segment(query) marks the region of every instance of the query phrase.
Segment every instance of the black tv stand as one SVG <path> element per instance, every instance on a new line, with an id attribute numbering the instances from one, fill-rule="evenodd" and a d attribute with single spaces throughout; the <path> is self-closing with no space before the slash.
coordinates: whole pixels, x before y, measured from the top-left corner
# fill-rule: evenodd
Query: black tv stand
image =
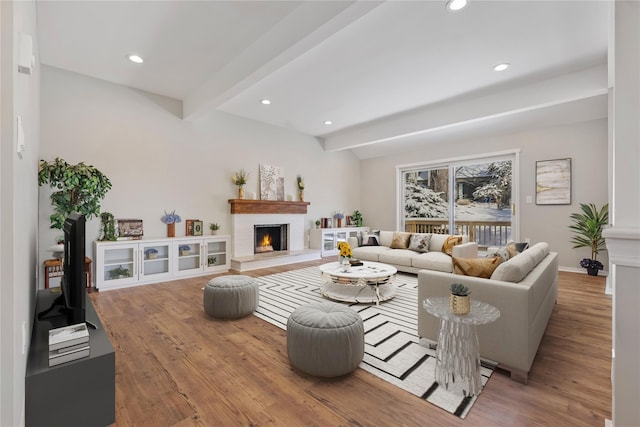
<path id="1" fill-rule="evenodd" d="M 96 327 L 89 329 L 90 356 L 51 367 L 48 366 L 48 330 L 66 325 L 66 314 L 53 310 L 41 315 L 45 311 L 53 305 L 54 301 L 60 294 L 48 289 L 38 291 L 25 382 L 25 427 L 40 426 L 63 426 L 67 427 L 106 426 L 115 423 L 115 352 L 89 298 L 86 299 L 86 322 Z"/>

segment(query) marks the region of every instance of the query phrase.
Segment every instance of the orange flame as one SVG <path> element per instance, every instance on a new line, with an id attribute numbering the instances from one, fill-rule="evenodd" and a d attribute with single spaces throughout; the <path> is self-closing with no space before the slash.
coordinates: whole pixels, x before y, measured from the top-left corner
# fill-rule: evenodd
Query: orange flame
<path id="1" fill-rule="evenodd" d="M 271 237 L 268 235 L 264 235 L 261 244 L 262 248 L 263 247 L 271 246 Z"/>

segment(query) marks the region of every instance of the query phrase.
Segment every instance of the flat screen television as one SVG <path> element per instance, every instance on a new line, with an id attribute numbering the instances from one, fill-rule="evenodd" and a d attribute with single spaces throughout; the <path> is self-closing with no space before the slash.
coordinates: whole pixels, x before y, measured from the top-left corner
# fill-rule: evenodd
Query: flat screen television
<path id="1" fill-rule="evenodd" d="M 66 314 L 68 324 L 85 323 L 86 278 L 85 249 L 85 218 L 82 214 L 72 213 L 66 219 L 63 226 L 64 236 L 64 243 L 63 274 L 61 286 L 64 310 Z"/>

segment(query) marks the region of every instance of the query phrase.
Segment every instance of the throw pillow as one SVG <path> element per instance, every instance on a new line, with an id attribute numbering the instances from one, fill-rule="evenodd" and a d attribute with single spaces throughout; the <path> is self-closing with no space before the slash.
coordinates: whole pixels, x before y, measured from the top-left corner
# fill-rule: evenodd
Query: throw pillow
<path id="1" fill-rule="evenodd" d="M 482 278 L 490 278 L 494 271 L 502 261 L 500 257 L 484 258 L 459 258 L 453 257 L 453 270 L 454 274 L 457 274 Z"/>
<path id="2" fill-rule="evenodd" d="M 362 240 L 362 244 L 359 246 L 379 246 L 379 242 L 378 237 L 379 236 L 366 233 L 363 233 Z"/>
<path id="3" fill-rule="evenodd" d="M 409 241 L 412 233 L 400 232 L 393 232 L 393 238 L 391 243 L 390 248 L 395 249 L 407 249 L 409 245 Z"/>
<path id="4" fill-rule="evenodd" d="M 450 256 L 452 256 L 452 248 L 457 245 L 462 243 L 462 236 L 456 235 L 452 235 L 447 238 L 444 243 L 442 248 L 442 252 Z"/>
<path id="5" fill-rule="evenodd" d="M 512 257 L 511 252 L 508 248 L 507 246 L 503 247 L 502 247 L 491 249 L 487 251 L 486 258 L 500 257 L 502 262 L 506 262 L 507 261 Z"/>
<path id="6" fill-rule="evenodd" d="M 428 248 L 431 237 L 431 234 L 412 234 L 410 240 L 408 249 L 421 253 L 425 253 L 428 252 Z"/>
<path id="7" fill-rule="evenodd" d="M 506 246 L 507 250 L 509 251 L 510 257 L 511 258 L 516 255 L 523 252 L 525 250 L 529 247 L 529 244 L 525 242 L 521 243 L 517 243 L 513 241 L 509 241 Z"/>

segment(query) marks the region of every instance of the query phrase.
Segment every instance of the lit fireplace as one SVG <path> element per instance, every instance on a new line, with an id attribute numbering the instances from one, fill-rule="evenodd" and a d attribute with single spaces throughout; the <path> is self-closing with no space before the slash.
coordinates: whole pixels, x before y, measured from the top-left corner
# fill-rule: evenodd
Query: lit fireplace
<path id="1" fill-rule="evenodd" d="M 287 251 L 288 231 L 288 224 L 268 224 L 266 225 L 254 225 L 254 254 L 282 251 Z"/>

